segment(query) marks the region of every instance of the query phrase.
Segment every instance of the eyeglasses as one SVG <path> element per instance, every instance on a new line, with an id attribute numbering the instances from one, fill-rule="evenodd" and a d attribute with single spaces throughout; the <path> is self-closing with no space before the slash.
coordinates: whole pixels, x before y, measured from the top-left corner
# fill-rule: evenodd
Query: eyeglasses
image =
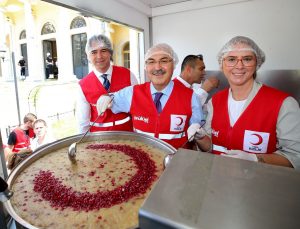
<path id="1" fill-rule="evenodd" d="M 157 61 L 153 59 L 149 59 L 146 61 L 145 62 L 146 65 L 148 66 L 152 66 L 156 65 L 157 62 L 160 66 L 165 66 L 169 64 L 169 63 L 173 61 L 173 59 L 167 58 L 163 58 Z"/>
<path id="2" fill-rule="evenodd" d="M 254 56 L 244 56 L 241 58 L 239 58 L 235 56 L 228 56 L 223 59 L 224 62 L 227 67 L 233 67 L 237 65 L 240 60 L 245 67 L 250 67 L 255 66 L 256 62 L 256 60 Z"/>

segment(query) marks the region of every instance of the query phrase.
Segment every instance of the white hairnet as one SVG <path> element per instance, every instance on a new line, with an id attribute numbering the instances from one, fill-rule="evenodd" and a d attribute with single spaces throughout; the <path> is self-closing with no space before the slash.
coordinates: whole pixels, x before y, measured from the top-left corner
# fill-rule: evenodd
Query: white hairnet
<path id="1" fill-rule="evenodd" d="M 112 56 L 113 52 L 112 45 L 109 39 L 109 38 L 104 35 L 100 34 L 101 35 L 94 35 L 88 39 L 87 43 L 86 44 L 86 48 L 85 50 L 87 55 L 92 51 L 96 49 L 102 48 L 105 49 L 109 50 Z"/>
<path id="2" fill-rule="evenodd" d="M 258 46 L 254 41 L 247 37 L 241 36 L 236 36 L 230 40 L 222 47 L 217 56 L 218 60 L 220 66 L 222 66 L 222 62 L 227 53 L 231 51 L 239 51 L 237 50 L 244 51 L 251 51 L 256 55 L 257 63 L 256 69 L 259 69 L 261 66 L 265 61 L 265 54 Z M 246 47 L 241 49 L 235 46 L 239 44 L 243 44 L 248 47 Z"/>
<path id="3" fill-rule="evenodd" d="M 145 55 L 145 61 L 149 60 L 148 59 L 154 55 L 159 54 L 164 54 L 168 55 L 172 60 L 173 58 L 174 65 L 175 67 L 178 62 L 178 57 L 177 55 L 172 48 L 172 47 L 165 43 L 161 43 L 153 46 L 149 49 L 148 50 Z"/>

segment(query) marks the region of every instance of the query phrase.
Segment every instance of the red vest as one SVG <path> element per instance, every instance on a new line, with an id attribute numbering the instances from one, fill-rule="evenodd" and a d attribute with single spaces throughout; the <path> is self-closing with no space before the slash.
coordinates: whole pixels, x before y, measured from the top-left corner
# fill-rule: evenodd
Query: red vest
<path id="1" fill-rule="evenodd" d="M 33 128 L 29 128 L 28 133 L 28 135 L 32 140 L 35 136 L 35 132 L 34 134 Z"/>
<path id="2" fill-rule="evenodd" d="M 192 113 L 191 103 L 193 91 L 178 83 L 174 82 L 174 88 L 165 106 L 160 114 L 157 111 L 151 95 L 150 86 L 150 82 L 143 84 L 134 86 L 132 102 L 130 112 L 132 116 L 134 130 L 137 132 L 146 134 L 160 139 L 168 143 L 177 149 L 183 145 L 187 140 L 187 130 Z"/>
<path id="3" fill-rule="evenodd" d="M 181 84 L 186 87 L 180 80 L 179 81 L 177 77 L 172 80 L 175 82 L 177 82 Z"/>
<path id="4" fill-rule="evenodd" d="M 113 114 L 109 108 L 97 121 L 91 129 L 90 132 L 103 131 L 108 131 L 112 130 L 117 131 L 132 131 L 132 122 L 129 114 L 125 113 Z M 98 79 L 94 72 L 91 72 L 79 82 L 86 99 L 90 104 L 91 111 L 91 115 L 90 122 L 93 123 L 97 117 L 98 113 L 96 107 L 97 100 L 100 96 L 108 93 Z M 117 66 L 113 66 L 112 77 L 111 79 L 110 92 L 114 92 L 118 91 L 123 88 L 131 85 L 130 72 L 128 69 L 121 67 Z"/>
<path id="5" fill-rule="evenodd" d="M 29 136 L 25 134 L 25 133 L 22 129 L 18 128 L 15 128 L 14 131 L 16 135 L 16 142 L 12 150 L 12 152 L 14 152 L 16 153 L 23 149 L 31 148 L 30 147 L 30 140 Z"/>
<path id="6" fill-rule="evenodd" d="M 212 124 L 211 122 L 212 131 L 213 153 L 218 154 L 222 152 L 219 147 L 223 147 L 229 150 L 232 149 L 246 151 L 252 153 L 273 153 L 276 149 L 277 138 L 276 135 L 276 125 L 279 112 L 284 99 L 289 95 L 280 91 L 263 85 L 260 89 L 257 94 L 235 123 L 233 127 L 230 126 L 230 122 L 228 110 L 228 96 L 229 90 L 227 89 L 215 94 L 212 98 L 213 110 Z"/>

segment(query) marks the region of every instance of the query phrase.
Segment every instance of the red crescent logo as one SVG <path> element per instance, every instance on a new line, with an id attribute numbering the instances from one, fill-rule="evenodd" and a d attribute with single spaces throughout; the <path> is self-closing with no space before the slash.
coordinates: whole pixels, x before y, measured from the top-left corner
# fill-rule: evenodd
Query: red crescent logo
<path id="1" fill-rule="evenodd" d="M 259 134 L 251 134 L 257 137 L 258 139 L 257 138 L 258 141 L 256 143 L 250 142 L 252 145 L 260 145 L 263 141 L 262 135 L 261 137 Z"/>
<path id="2" fill-rule="evenodd" d="M 175 118 L 179 119 L 179 123 L 175 124 L 178 126 L 182 125 L 183 121 L 183 118 L 181 117 L 177 117 Z"/>

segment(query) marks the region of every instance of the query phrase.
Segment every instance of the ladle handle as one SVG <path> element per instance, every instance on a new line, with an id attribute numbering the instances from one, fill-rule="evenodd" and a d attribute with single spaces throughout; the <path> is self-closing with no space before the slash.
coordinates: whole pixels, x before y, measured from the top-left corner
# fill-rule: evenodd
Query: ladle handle
<path id="1" fill-rule="evenodd" d="M 104 112 L 101 112 L 97 117 L 94 122 L 90 125 L 88 129 L 84 134 L 79 140 L 79 141 L 76 142 L 79 143 L 80 143 L 84 137 L 85 137 L 90 130 L 93 125 L 94 125 L 99 118 L 101 116 L 102 116 Z"/>
<path id="2" fill-rule="evenodd" d="M 92 124 L 92 125 L 90 125 L 88 129 L 84 134 L 79 140 L 79 141 L 76 142 L 79 143 L 82 141 L 82 140 L 90 130 L 92 126 L 94 126 L 94 125 L 99 118 L 99 117 L 103 115 L 105 111 L 100 113 Z M 109 96 L 112 98 L 110 102 L 111 104 L 114 99 L 114 96 L 112 95 L 113 96 Z"/>
<path id="3" fill-rule="evenodd" d="M 182 148 L 189 142 L 194 138 L 197 132 L 195 132 L 195 134 L 191 136 L 190 137 L 187 141 L 182 144 L 179 148 Z M 205 125 L 206 121 L 203 121 L 200 126 L 199 129 L 203 127 Z"/>

